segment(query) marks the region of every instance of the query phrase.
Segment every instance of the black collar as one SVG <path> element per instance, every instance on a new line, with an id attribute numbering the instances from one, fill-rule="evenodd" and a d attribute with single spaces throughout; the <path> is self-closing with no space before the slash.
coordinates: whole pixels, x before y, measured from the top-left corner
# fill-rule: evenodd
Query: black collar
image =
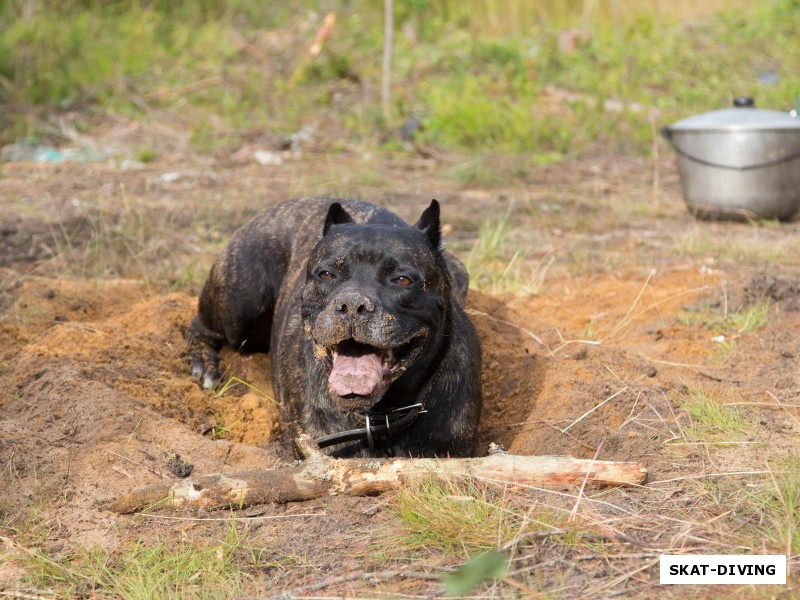
<path id="1" fill-rule="evenodd" d="M 366 440 L 370 449 L 374 449 L 374 438 L 391 437 L 391 433 L 401 431 L 407 428 L 417 419 L 418 415 L 426 412 L 422 403 L 394 409 L 384 413 L 375 413 L 353 414 L 357 419 L 365 423 L 365 427 L 327 435 L 316 439 L 316 443 L 320 448 L 351 441 L 361 441 Z"/>

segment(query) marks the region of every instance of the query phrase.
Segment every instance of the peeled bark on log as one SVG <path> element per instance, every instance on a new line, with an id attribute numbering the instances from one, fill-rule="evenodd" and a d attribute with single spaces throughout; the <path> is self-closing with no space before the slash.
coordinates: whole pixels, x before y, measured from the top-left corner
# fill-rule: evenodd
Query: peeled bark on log
<path id="1" fill-rule="evenodd" d="M 584 481 L 602 485 L 639 485 L 645 482 L 647 471 L 640 463 L 578 459 L 568 456 L 521 456 L 499 453 L 480 458 L 438 459 L 336 459 L 323 454 L 308 436 L 301 436 L 296 443 L 307 459 L 300 463 L 277 468 L 192 477 L 178 481 L 160 483 L 126 493 L 111 503 L 108 508 L 118 513 L 127 514 L 155 505 L 181 509 L 189 507 L 210 509 L 276 502 L 298 501 L 336 495 L 376 495 L 432 476 L 444 479 L 470 477 L 499 484 L 516 485 L 580 484 Z"/>

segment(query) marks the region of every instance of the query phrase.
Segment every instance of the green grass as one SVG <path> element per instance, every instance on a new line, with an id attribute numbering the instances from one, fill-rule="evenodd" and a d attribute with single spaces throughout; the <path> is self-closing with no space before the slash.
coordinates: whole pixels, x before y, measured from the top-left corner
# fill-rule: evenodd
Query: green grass
<path id="1" fill-rule="evenodd" d="M 133 599 L 168 598 L 227 599 L 241 593 L 246 588 L 251 591 L 262 591 L 256 574 L 272 565 L 265 560 L 265 549 L 251 543 L 249 528 L 234 515 L 225 520 L 216 541 L 204 543 L 189 541 L 131 540 L 106 548 L 66 543 L 50 548 L 54 528 L 53 515 L 70 491 L 45 489 L 28 476 L 26 483 L 19 476 L 17 463 L 13 454 L 0 472 L 0 481 L 5 492 L 0 501 L 0 563 L 7 562 L 22 570 L 14 587 L 3 588 L 11 591 L 24 589 L 29 594 L 36 590 L 44 590 L 44 597 L 64 598 Z"/>
<path id="2" fill-rule="evenodd" d="M 121 598 L 132 599 L 167 598 L 229 598 L 241 589 L 247 576 L 242 570 L 241 538 L 236 529 L 236 524 L 233 520 L 222 543 L 208 546 L 187 543 L 175 545 L 134 543 L 112 550 L 81 548 L 66 558 L 54 558 L 41 551 L 27 549 L 17 545 L 8 557 L 21 562 L 27 571 L 30 584 L 38 588 L 53 589 L 61 597 L 90 596 L 94 598 Z"/>
<path id="3" fill-rule="evenodd" d="M 679 257 L 703 261 L 709 261 L 713 264 L 744 266 L 750 266 L 764 270 L 769 270 L 771 266 L 800 251 L 800 243 L 791 237 L 783 239 L 779 238 L 768 244 L 764 244 L 764 238 L 758 234 L 761 228 L 772 227 L 770 222 L 759 222 L 758 226 L 741 229 L 727 233 L 722 232 L 714 236 L 708 236 L 702 224 L 696 224 L 677 239 L 671 251 Z"/>
<path id="4" fill-rule="evenodd" d="M 487 188 L 498 187 L 509 184 L 509 178 L 505 177 L 504 174 L 491 166 L 481 157 L 452 166 L 447 172 L 448 176 L 457 181 L 465 187 L 478 187 Z"/>
<path id="5" fill-rule="evenodd" d="M 719 334 L 733 334 L 742 335 L 761 329 L 773 320 L 773 306 L 770 298 L 758 300 L 735 311 L 728 311 L 724 301 L 720 304 L 700 306 L 690 311 L 685 311 L 677 316 L 681 324 L 689 326 L 699 325 L 709 329 L 713 332 Z"/>
<path id="6" fill-rule="evenodd" d="M 151 204 L 149 196 L 130 196 L 123 186 L 107 195 L 100 195 L 82 203 L 80 217 L 58 220 L 49 225 L 52 248 L 49 253 L 51 268 L 60 274 L 83 279 L 112 279 L 117 278 L 141 280 L 149 290 L 161 289 L 199 292 L 207 274 L 212 255 L 198 256 L 188 239 L 204 228 L 204 214 L 190 213 L 190 217 L 178 210 L 165 210 L 157 204 Z"/>
<path id="7" fill-rule="evenodd" d="M 563 6 L 557 2 L 534 3 L 476 0 L 467 11 L 450 2 L 396 2 L 398 33 L 395 42 L 391 115 L 381 116 L 378 94 L 364 92 L 381 80 L 382 6 L 362 0 L 331 3 L 325 7 L 338 13 L 336 28 L 317 59 L 307 62 L 304 53 L 324 15 L 310 0 L 287 8 L 272 2 L 111 2 L 73 1 L 24 10 L 30 3 L 13 0 L 0 13 L 0 97 L 6 142 L 36 134 L 48 113 L 95 108 L 139 115 L 157 106 L 189 116 L 194 150 L 205 152 L 227 151 L 241 144 L 238 132 L 259 128 L 279 135 L 295 131 L 312 118 L 333 125 L 336 139 L 363 142 L 382 138 L 396 148 L 395 130 L 413 109 L 421 116 L 425 128 L 418 134 L 421 142 L 481 155 L 490 152 L 528 153 L 535 165 L 582 153 L 599 141 L 609 150 L 644 155 L 653 147 L 653 113 L 660 123 L 726 105 L 734 94 L 752 93 L 760 105 L 783 109 L 793 105 L 800 80 L 800 41 L 793 33 L 800 24 L 800 8 L 788 1 L 729 8 L 702 22 L 683 22 L 695 15 L 629 2 L 616 10 Z M 274 27 L 304 33 L 292 43 L 264 43 L 261 32 Z M 584 33 L 573 51 L 562 50 L 558 35 L 563 27 L 579 27 Z M 775 71 L 779 80 L 768 85 L 757 80 L 762 71 Z M 619 103 L 619 111 L 605 111 L 606 101 Z"/>
<path id="8" fill-rule="evenodd" d="M 392 499 L 388 514 L 391 529 L 389 545 L 381 544 L 387 554 L 394 552 L 406 553 L 423 550 L 461 557 L 470 557 L 496 548 L 531 530 L 558 529 L 565 519 L 544 508 L 535 512 L 536 502 L 526 507 L 520 498 L 511 492 L 507 493 L 473 480 L 441 482 L 431 479 L 424 483 L 400 490 Z"/>
<path id="9" fill-rule="evenodd" d="M 684 437 L 690 442 L 719 440 L 734 442 L 745 436 L 753 426 L 739 407 L 727 405 L 709 392 L 699 387 L 690 388 L 688 392 L 678 400 L 679 407 L 686 411 L 689 417 L 689 424 L 683 428 Z"/>
<path id="10" fill-rule="evenodd" d="M 800 456 L 795 450 L 788 453 L 776 452 L 770 453 L 766 463 L 760 460 L 760 467 L 768 469 L 768 474 L 761 476 L 759 482 L 744 486 L 737 479 L 723 478 L 697 481 L 691 484 L 693 496 L 701 499 L 701 504 L 714 524 L 709 533 L 719 540 L 725 540 L 729 543 L 740 544 L 742 548 L 764 545 L 769 553 L 796 555 L 800 549 Z"/>
<path id="11" fill-rule="evenodd" d="M 737 334 L 743 334 L 752 332 L 766 326 L 772 319 L 771 311 L 772 307 L 772 301 L 768 298 L 758 301 L 742 310 L 735 312 L 726 319 L 725 326 L 730 329 L 734 330 Z"/>
<path id="12" fill-rule="evenodd" d="M 215 392 L 218 397 L 223 397 L 227 394 L 233 391 L 240 386 L 276 403 L 278 402 L 267 392 L 250 383 L 235 376 L 230 376 L 219 390 Z"/>
<path id="13" fill-rule="evenodd" d="M 232 519 L 219 544 L 201 545 L 191 543 L 135 542 L 124 544 L 111 550 L 78 546 L 65 553 L 63 549 L 55 554 L 46 549 L 53 525 L 45 517 L 60 499 L 47 490 L 32 488 L 21 503 L 0 502 L 0 562 L 8 561 L 22 567 L 27 589 L 47 589 L 55 597 L 132 598 L 227 598 L 241 588 L 248 576 L 245 571 L 258 566 L 258 552 L 248 544 L 245 535 L 238 530 L 236 520 Z M 12 459 L 5 465 L 0 477 L 9 498 L 19 485 L 15 465 Z"/>
<path id="14" fill-rule="evenodd" d="M 772 486 L 765 491 L 764 498 L 764 511 L 767 517 L 763 533 L 769 539 L 779 548 L 785 551 L 786 555 L 796 555 L 800 550 L 800 455 L 796 451 L 775 462 L 772 477 Z"/>
<path id="15" fill-rule="evenodd" d="M 677 319 L 683 326 L 701 326 L 709 330 L 713 337 L 714 346 L 710 352 L 711 359 L 719 363 L 725 362 L 737 348 L 741 337 L 763 328 L 776 318 L 773 304 L 769 298 L 761 298 L 735 311 L 728 311 L 725 298 L 721 305 L 703 305 L 691 311 L 686 311 L 677 315 Z"/>
<path id="16" fill-rule="evenodd" d="M 0 482 L 5 492 L 0 498 L 0 536 L 19 536 L 33 544 L 42 544 L 50 533 L 50 529 L 44 515 L 49 502 L 46 490 L 36 481 L 26 495 L 23 501 L 16 501 L 12 492 L 16 491 L 20 485 L 20 470 L 25 468 L 24 460 L 19 456 L 12 454 L 0 472 Z M 0 562 L 3 558 L 2 545 L 0 545 Z"/>

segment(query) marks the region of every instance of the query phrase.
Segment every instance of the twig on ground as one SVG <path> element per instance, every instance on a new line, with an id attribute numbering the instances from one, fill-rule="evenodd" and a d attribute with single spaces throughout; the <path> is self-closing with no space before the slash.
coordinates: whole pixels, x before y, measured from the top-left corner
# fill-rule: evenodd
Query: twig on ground
<path id="1" fill-rule="evenodd" d="M 540 530 L 521 534 L 499 547 L 498 550 L 502 552 L 507 551 L 514 548 L 522 542 L 529 539 L 541 538 L 567 534 L 569 530 L 563 529 L 552 529 L 550 530 Z"/>
<path id="2" fill-rule="evenodd" d="M 672 478 L 653 482 L 649 482 L 649 486 L 680 481 L 694 480 L 714 477 L 736 476 L 745 475 L 763 475 L 768 474 L 772 471 L 744 471 L 726 472 L 702 474 Z"/>
<path id="3" fill-rule="evenodd" d="M 650 281 L 657 271 L 653 267 L 650 271 L 645 281 L 633 303 L 624 317 L 614 328 L 609 335 L 609 337 L 614 335 L 627 324 L 634 309 L 639 302 Z"/>
<path id="4" fill-rule="evenodd" d="M 159 503 L 176 508 L 191 506 L 206 508 L 237 507 L 260 503 L 299 501 L 335 495 L 376 495 L 432 477 L 444 478 L 463 477 L 514 486 L 535 483 L 549 485 L 576 484 L 588 476 L 591 482 L 602 485 L 641 485 L 646 478 L 646 469 L 640 463 L 587 460 L 564 456 L 525 456 L 506 454 L 495 454 L 480 458 L 358 459 L 336 459 L 323 454 L 308 436 L 301 436 L 297 443 L 306 461 L 274 469 L 259 469 L 235 473 L 194 476 L 180 480 L 170 480 L 121 494 L 108 507 L 117 513 L 131 513 Z"/>
<path id="5" fill-rule="evenodd" d="M 91 327 L 84 324 L 68 321 L 53 321 L 54 325 L 64 327 L 70 327 L 93 333 L 99 334 L 105 336 L 109 337 L 109 334 L 103 331 Z"/>
<path id="6" fill-rule="evenodd" d="M 588 591 L 586 595 L 588 597 L 593 597 L 598 595 L 603 591 L 613 587 L 629 579 L 635 575 L 659 563 L 660 559 L 660 556 L 638 568 L 623 574 L 620 576 L 602 585 Z"/>
<path id="7" fill-rule="evenodd" d="M 632 420 L 633 414 L 637 406 L 642 393 L 640 390 L 628 415 L 628 416 L 618 429 L 619 431 Z"/>
<path id="8" fill-rule="evenodd" d="M 294 518 L 317 517 L 326 516 L 326 513 L 306 513 L 273 515 L 259 515 L 255 516 L 237 515 L 219 518 L 203 517 L 183 517 L 167 515 L 160 515 L 141 512 L 138 516 L 154 519 L 197 522 L 216 522 L 239 521 L 276 520 Z"/>
<path id="9" fill-rule="evenodd" d="M 47 592 L 51 595 L 43 595 L 45 592 L 41 592 L 33 593 L 24 591 L 12 590 L 0 590 L 0 596 L 30 600 L 52 600 L 56 597 L 54 593 Z"/>
<path id="10" fill-rule="evenodd" d="M 659 550 L 644 542 L 623 534 L 613 533 L 585 532 L 576 532 L 576 537 L 580 539 L 621 542 L 654 551 Z M 499 547 L 498 550 L 502 552 L 513 548 L 519 545 L 520 543 L 529 539 L 536 539 L 561 535 L 567 535 L 571 531 L 566 529 L 554 529 L 550 530 L 539 530 L 522 534 Z M 654 556 L 650 554 L 647 556 Z"/>
<path id="11" fill-rule="evenodd" d="M 777 405 L 785 409 L 790 417 L 795 423 L 800 428 L 800 419 L 797 415 L 792 413 L 790 409 L 794 409 L 797 410 L 800 406 L 791 404 L 786 404 L 781 401 L 776 395 L 769 390 L 764 390 L 770 397 L 774 399 Z"/>
<path id="12" fill-rule="evenodd" d="M 700 287 L 682 291 L 678 293 L 653 303 L 638 312 L 628 319 L 628 315 L 622 320 L 624 321 L 632 322 L 633 321 L 643 314 L 664 303 L 675 299 L 684 295 L 695 293 L 711 289 L 711 286 L 706 285 Z M 609 336 L 613 335 L 621 327 L 623 322 L 621 321 Z M 642 293 L 648 282 L 646 282 L 640 293 Z M 638 303 L 638 296 L 636 301 Z"/>
<path id="13" fill-rule="evenodd" d="M 223 79 L 221 75 L 214 76 L 199 80 L 180 86 L 172 88 L 165 88 L 159 89 L 149 94 L 144 95 L 142 99 L 146 102 L 162 100 L 170 96 L 182 96 L 186 94 L 217 85 L 223 84 Z"/>

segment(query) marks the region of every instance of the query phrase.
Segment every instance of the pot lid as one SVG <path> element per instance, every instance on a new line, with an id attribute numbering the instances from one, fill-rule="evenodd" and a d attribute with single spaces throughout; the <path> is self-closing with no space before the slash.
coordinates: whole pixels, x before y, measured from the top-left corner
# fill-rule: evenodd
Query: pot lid
<path id="1" fill-rule="evenodd" d="M 749 131 L 800 130 L 800 118 L 792 117 L 789 113 L 773 110 L 755 108 L 754 99 L 747 97 L 736 97 L 733 103 L 734 107 L 704 113 L 683 119 L 670 126 L 670 131 Z"/>

